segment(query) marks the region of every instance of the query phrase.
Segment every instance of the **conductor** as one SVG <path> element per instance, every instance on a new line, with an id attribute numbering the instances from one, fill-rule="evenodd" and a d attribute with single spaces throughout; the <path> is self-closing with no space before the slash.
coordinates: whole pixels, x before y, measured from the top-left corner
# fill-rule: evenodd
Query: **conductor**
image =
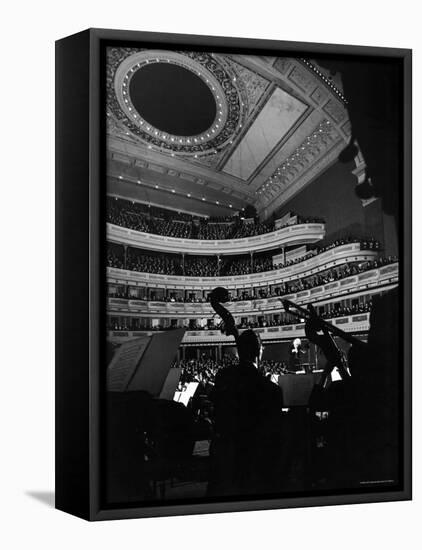
<path id="1" fill-rule="evenodd" d="M 305 352 L 302 350 L 301 341 L 299 338 L 293 339 L 293 345 L 290 350 L 289 370 L 293 372 L 296 372 L 302 369 L 302 356 Z"/>

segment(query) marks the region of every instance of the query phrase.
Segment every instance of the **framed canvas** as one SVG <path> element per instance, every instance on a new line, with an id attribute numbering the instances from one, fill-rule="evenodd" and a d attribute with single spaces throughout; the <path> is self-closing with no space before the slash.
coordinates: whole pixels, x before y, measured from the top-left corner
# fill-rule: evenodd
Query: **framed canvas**
<path id="1" fill-rule="evenodd" d="M 92 520 L 401 500 L 411 499 L 411 50 L 91 29 L 56 42 L 56 291 L 56 508 Z"/>

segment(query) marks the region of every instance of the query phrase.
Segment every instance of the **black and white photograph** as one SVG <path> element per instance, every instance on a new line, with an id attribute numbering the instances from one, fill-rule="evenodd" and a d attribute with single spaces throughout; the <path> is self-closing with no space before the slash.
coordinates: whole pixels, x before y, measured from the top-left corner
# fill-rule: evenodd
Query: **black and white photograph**
<path id="1" fill-rule="evenodd" d="M 395 57 L 282 53 L 169 47 L 109 41 L 105 47 L 103 74 L 104 179 L 104 322 L 101 425 L 104 435 L 101 460 L 104 505 L 109 507 L 199 503 L 391 492 L 403 490 L 404 375 L 408 366 L 403 359 L 403 69 Z"/>
<path id="2" fill-rule="evenodd" d="M 236 2 L 74 0 L 70 3 L 24 1 L 4 4 L 2 41 L 2 281 L 1 512 L 0 547 L 9 550 L 121 550 L 136 548 L 160 550 L 274 550 L 279 547 L 297 550 L 395 550 L 418 545 L 422 507 L 422 429 L 422 404 L 418 346 L 422 329 L 421 241 L 422 167 L 416 151 L 421 150 L 422 36 L 416 2 L 390 3 L 324 0 Z"/>

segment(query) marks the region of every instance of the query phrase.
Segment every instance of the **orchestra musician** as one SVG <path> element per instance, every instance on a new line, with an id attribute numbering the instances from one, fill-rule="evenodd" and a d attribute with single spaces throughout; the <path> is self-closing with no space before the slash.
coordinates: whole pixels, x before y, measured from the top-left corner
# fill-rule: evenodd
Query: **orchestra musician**
<path id="1" fill-rule="evenodd" d="M 235 337 L 240 364 L 222 368 L 216 375 L 215 386 L 211 396 L 214 405 L 215 419 L 215 436 L 211 446 L 212 468 L 208 491 L 208 495 L 226 495 L 263 494 L 277 491 L 277 484 L 282 478 L 282 413 L 283 401 L 281 388 L 269 380 L 258 368 L 264 350 L 259 335 L 252 330 L 247 330 L 239 334 L 230 313 L 218 302 L 211 297 L 211 304 L 222 317 L 225 325 L 223 330 Z M 220 299 L 225 297 L 224 293 L 220 293 Z"/>

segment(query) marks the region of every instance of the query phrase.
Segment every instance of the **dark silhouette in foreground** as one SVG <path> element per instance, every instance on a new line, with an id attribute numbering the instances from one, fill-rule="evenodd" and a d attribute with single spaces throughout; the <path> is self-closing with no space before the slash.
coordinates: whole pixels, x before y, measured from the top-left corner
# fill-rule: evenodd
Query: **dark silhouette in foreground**
<path id="1" fill-rule="evenodd" d="M 262 346 L 259 336 L 251 330 L 247 330 L 237 339 L 240 364 L 221 369 L 217 374 L 214 389 L 211 395 L 215 410 L 215 436 L 211 449 L 211 476 L 208 488 L 208 495 L 228 495 L 263 494 L 277 491 L 277 484 L 283 479 L 282 462 L 282 410 L 283 402 L 281 388 L 273 383 L 258 370 L 259 360 L 262 354 Z"/>

